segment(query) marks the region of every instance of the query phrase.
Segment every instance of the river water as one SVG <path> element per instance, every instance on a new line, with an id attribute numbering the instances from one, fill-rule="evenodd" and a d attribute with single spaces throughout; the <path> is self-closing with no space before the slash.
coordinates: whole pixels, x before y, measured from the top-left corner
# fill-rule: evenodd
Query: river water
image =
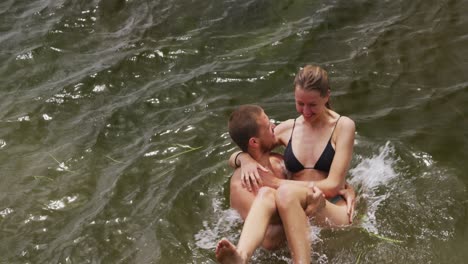
<path id="1" fill-rule="evenodd" d="M 464 263 L 468 257 L 468 121 L 468 2 L 460 0 L 425 1 L 305 0 L 157 0 L 153 1 L 133 0 L 1 0 L 0 8 L 0 263 L 215 263 L 214 246 L 221 237 L 228 237 L 237 242 L 242 225 L 239 216 L 229 208 L 228 185 L 231 170 L 225 161 L 236 148 L 228 136 L 226 126 L 229 113 L 241 103 L 255 103 L 264 107 L 268 115 L 277 122 L 296 117 L 292 92 L 292 80 L 299 67 L 310 63 L 320 65 L 328 70 L 331 80 L 333 106 L 336 111 L 353 119 L 357 127 L 354 156 L 348 178 L 356 186 L 359 196 L 356 219 L 352 227 L 338 230 L 312 229 L 314 263 Z M 253 263 L 291 263 L 289 251 L 285 249 L 273 253 L 257 250 Z"/>

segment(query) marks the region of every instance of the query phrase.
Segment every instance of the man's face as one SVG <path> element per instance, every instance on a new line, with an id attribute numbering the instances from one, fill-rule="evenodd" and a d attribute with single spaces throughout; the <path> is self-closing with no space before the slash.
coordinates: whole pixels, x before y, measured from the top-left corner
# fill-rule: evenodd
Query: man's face
<path id="1" fill-rule="evenodd" d="M 269 117 L 263 112 L 262 113 L 257 121 L 257 122 L 259 126 L 259 133 L 258 137 L 260 141 L 260 146 L 263 152 L 269 152 L 274 148 L 276 141 L 275 135 L 274 132 L 275 125 L 271 122 L 270 121 Z"/>

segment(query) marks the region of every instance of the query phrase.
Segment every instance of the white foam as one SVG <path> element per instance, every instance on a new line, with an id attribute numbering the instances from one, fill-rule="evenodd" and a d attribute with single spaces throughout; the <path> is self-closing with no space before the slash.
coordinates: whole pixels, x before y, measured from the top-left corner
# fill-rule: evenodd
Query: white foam
<path id="1" fill-rule="evenodd" d="M 221 210 L 221 201 L 213 198 L 212 205 L 214 210 L 213 215 L 218 217 L 218 219 L 214 221 L 212 219 L 203 221 L 203 229 L 196 234 L 195 235 L 196 245 L 201 248 L 206 249 L 214 249 L 216 246 L 218 241 L 224 237 L 225 237 L 232 241 L 236 239 L 237 235 L 232 235 L 233 227 L 234 226 L 242 222 L 240 215 L 234 209 Z"/>
<path id="2" fill-rule="evenodd" d="M 0 211 L 0 215 L 3 219 L 4 218 L 10 214 L 14 212 L 14 210 L 10 208 L 6 208 Z"/>
<path id="3" fill-rule="evenodd" d="M 398 176 L 393 167 L 396 161 L 397 160 L 393 158 L 394 154 L 394 148 L 388 141 L 383 147 L 379 148 L 379 153 L 369 158 L 365 158 L 354 168 L 350 169 L 351 181 L 349 181 L 353 184 L 361 186 L 364 192 L 367 192 L 367 190 L 372 190 L 379 186 L 383 185 L 387 183 L 391 180 Z"/>
<path id="4" fill-rule="evenodd" d="M 397 160 L 394 153 L 394 148 L 388 141 L 384 146 L 379 148 L 378 153 L 369 158 L 365 158 L 354 168 L 350 170 L 351 179 L 350 182 L 353 186 L 361 186 L 360 198 L 365 200 L 367 204 L 366 215 L 362 223 L 362 227 L 369 231 L 369 232 L 378 233 L 376 212 L 377 212 L 379 205 L 389 197 L 389 193 L 379 194 L 376 193 L 378 187 L 387 185 L 392 179 L 396 178 L 398 174 L 394 169 L 394 165 Z"/>
<path id="5" fill-rule="evenodd" d="M 93 89 L 93 92 L 97 93 L 104 92 L 107 88 L 105 84 L 101 85 L 95 85 Z"/>
<path id="6" fill-rule="evenodd" d="M 63 209 L 69 204 L 70 204 L 76 201 L 78 197 L 79 196 L 73 195 L 75 196 L 66 196 L 59 200 L 52 200 L 46 205 L 44 209 L 47 209 L 55 211 Z"/>
<path id="7" fill-rule="evenodd" d="M 0 140 L 0 149 L 4 148 L 7 144 L 5 140 L 1 139 Z"/>

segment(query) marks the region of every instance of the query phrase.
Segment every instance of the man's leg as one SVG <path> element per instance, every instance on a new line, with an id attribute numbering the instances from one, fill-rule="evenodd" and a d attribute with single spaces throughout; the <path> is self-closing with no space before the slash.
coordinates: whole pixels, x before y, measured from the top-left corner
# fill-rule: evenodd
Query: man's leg
<path id="1" fill-rule="evenodd" d="M 281 223 L 275 224 L 269 223 L 264 239 L 261 246 L 265 249 L 271 251 L 276 250 L 284 246 L 286 241 L 286 236 L 283 229 L 283 225 Z M 279 220 L 279 215 L 275 214 L 278 218 Z M 272 217 L 276 218 L 275 216 Z"/>
<path id="2" fill-rule="evenodd" d="M 238 245 L 236 248 L 232 243 L 225 239 L 220 241 L 216 249 L 216 257 L 220 263 L 247 263 L 251 257 L 256 248 L 258 248 L 264 239 L 267 229 L 272 217 L 276 212 L 276 190 L 268 187 L 262 187 L 259 191 L 252 205 L 245 221 Z"/>

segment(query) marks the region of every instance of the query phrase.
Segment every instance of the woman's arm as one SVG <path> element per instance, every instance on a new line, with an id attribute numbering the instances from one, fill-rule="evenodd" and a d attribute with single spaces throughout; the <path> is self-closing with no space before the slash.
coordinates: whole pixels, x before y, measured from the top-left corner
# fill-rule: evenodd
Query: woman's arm
<path id="1" fill-rule="evenodd" d="M 280 123 L 279 125 L 275 127 L 274 132 L 276 139 L 276 146 L 277 146 L 281 145 L 286 146 L 288 142 L 291 135 L 292 128 L 294 123 L 294 119 L 290 119 Z"/>
<path id="2" fill-rule="evenodd" d="M 234 151 L 236 152 L 232 153 L 228 161 L 229 166 L 234 169 L 240 167 L 240 163 L 237 160 L 240 155 L 242 155 L 243 152 L 241 151 Z"/>
<path id="3" fill-rule="evenodd" d="M 333 159 L 329 174 L 325 179 L 315 182 L 316 186 L 328 197 L 333 197 L 338 195 L 339 191 L 343 189 L 345 185 L 345 178 L 348 172 L 353 152 L 355 132 L 355 126 L 354 121 L 347 117 L 343 117 L 336 129 L 335 134 L 335 155 Z"/>
<path id="4" fill-rule="evenodd" d="M 345 185 L 345 189 L 340 190 L 339 193 L 345 200 L 347 204 L 347 212 L 349 219 L 349 223 L 351 224 L 353 220 L 356 197 L 356 194 L 353 186 L 346 182 Z"/>
<path id="5" fill-rule="evenodd" d="M 248 191 L 257 190 L 262 186 L 263 186 L 263 182 L 261 176 L 260 178 L 259 170 L 266 172 L 270 171 L 261 165 L 255 160 L 251 157 L 249 153 L 240 151 L 235 151 L 230 157 L 229 162 L 229 166 L 236 168 L 240 167 L 241 171 L 241 183 L 242 187 L 247 188 Z"/>

